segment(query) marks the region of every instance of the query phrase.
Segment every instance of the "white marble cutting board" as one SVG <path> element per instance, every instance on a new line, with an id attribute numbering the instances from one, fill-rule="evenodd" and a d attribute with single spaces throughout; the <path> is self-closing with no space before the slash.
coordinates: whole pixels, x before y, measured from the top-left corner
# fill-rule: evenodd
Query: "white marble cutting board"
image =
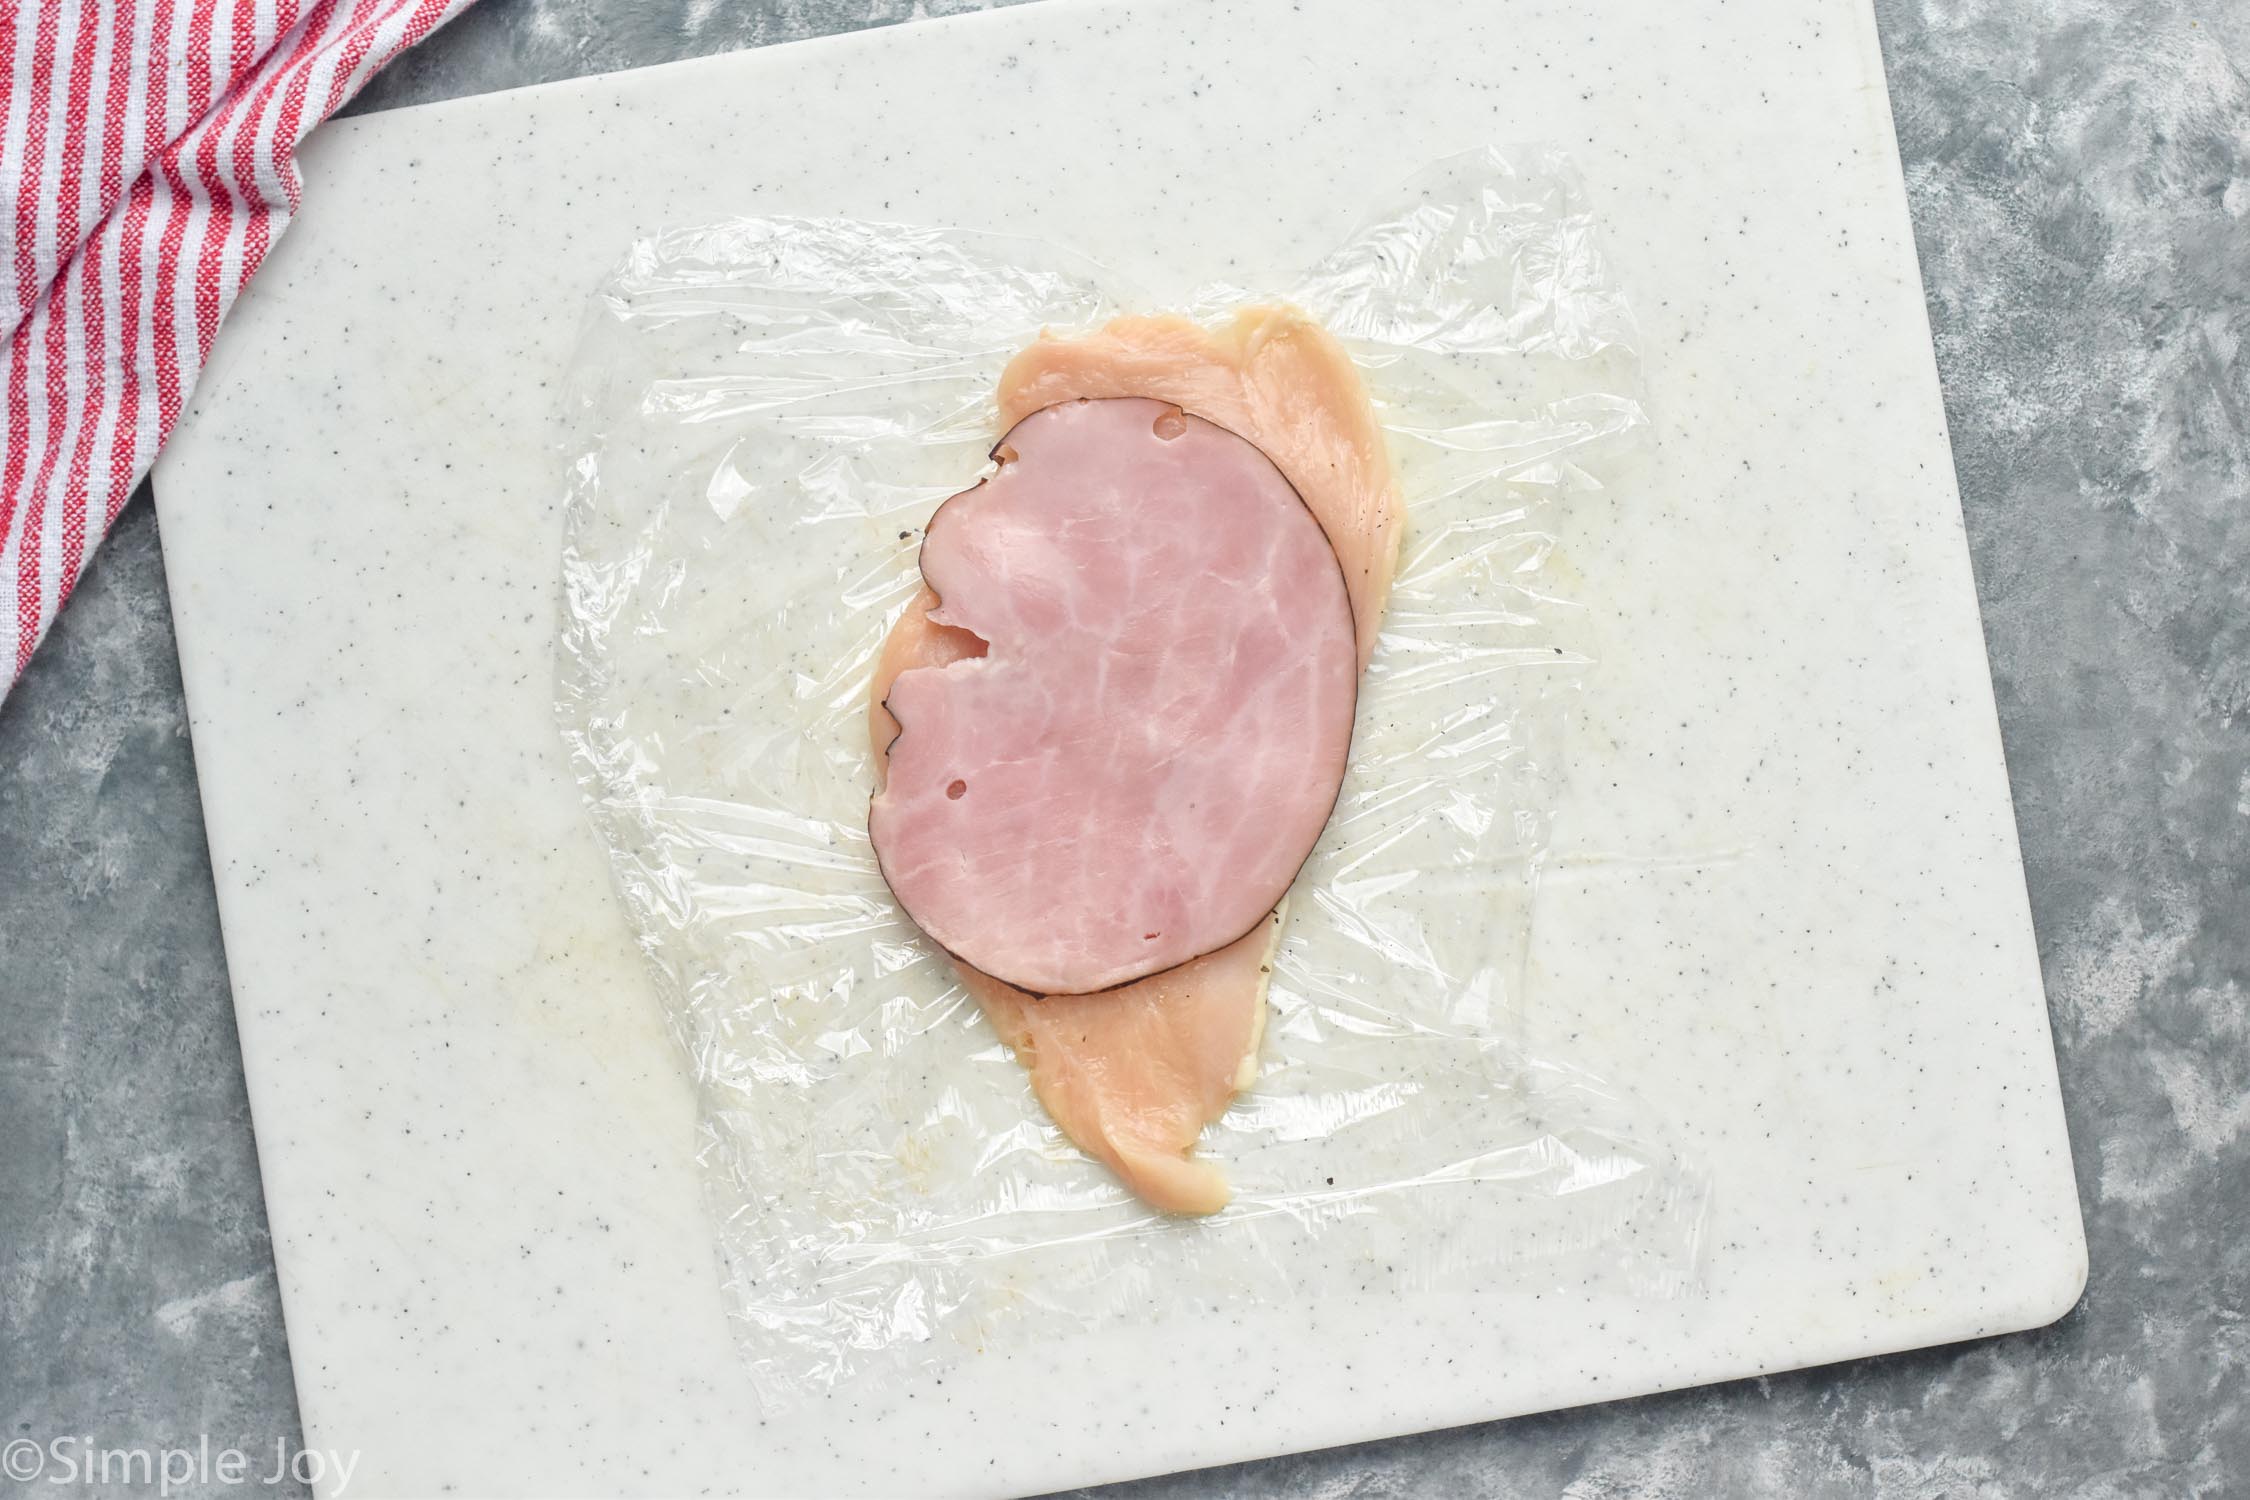
<path id="1" fill-rule="evenodd" d="M 1073 0 L 411 110 L 327 129 L 307 153 L 307 208 L 229 324 L 156 479 L 196 747 L 307 1442 L 361 1452 L 351 1495 L 1025 1492 L 1368 1438 L 2038 1325 L 2075 1300 L 2085 1256 L 1994 711 L 1872 20 L 1863 0 L 1581 4 L 1470 0 L 1094 4 Z M 563 763 L 549 707 L 558 525 L 550 392 L 591 286 L 636 232 L 740 211 L 828 212 L 1028 231 L 1092 248 L 1158 290 L 1299 260 L 1347 228 L 1364 196 L 1449 151 L 1535 137 L 1574 152 L 1643 319 L 1661 447 L 1631 490 L 1574 512 L 1564 536 L 1604 657 L 1574 756 L 1561 872 L 1542 901 L 1532 1045 L 1628 1087 L 1668 1116 L 1714 1182 L 1701 1290 L 1646 1304 L 1510 1292 L 1255 1307 L 1036 1347 L 996 1347 L 944 1379 L 867 1384 L 768 1424 L 735 1365 L 689 1151 L 691 1106 Z"/>

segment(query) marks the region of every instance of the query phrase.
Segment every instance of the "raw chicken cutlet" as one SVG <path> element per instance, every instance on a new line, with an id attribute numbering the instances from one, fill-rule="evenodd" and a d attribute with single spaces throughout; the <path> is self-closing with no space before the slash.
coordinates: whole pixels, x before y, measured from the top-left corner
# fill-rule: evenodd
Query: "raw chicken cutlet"
<path id="1" fill-rule="evenodd" d="M 1178 317 L 1122 318 L 1081 339 L 1043 337 L 1014 359 L 1001 377 L 999 404 L 1004 428 L 1045 407 L 1085 398 L 1137 397 L 1172 403 L 1247 439 L 1272 460 L 1315 516 L 1344 572 L 1360 666 L 1371 656 L 1398 557 L 1403 511 L 1379 426 L 1350 358 L 1323 329 L 1295 309 L 1259 306 L 1212 330 Z M 1278 911 L 1231 944 L 1167 970 L 1100 993 L 1032 995 L 955 960 L 964 985 L 1029 1072 L 1035 1093 L 1066 1137 L 1114 1170 L 1129 1189 L 1160 1211 L 1212 1214 L 1231 1197 L 1223 1172 L 1190 1154 L 1200 1133 L 1254 1078 L 1282 912 Z M 981 638 L 930 619 L 939 598 L 925 588 L 886 640 L 871 687 L 870 730 L 880 788 L 900 725 L 883 705 L 900 673 L 985 654 Z"/>

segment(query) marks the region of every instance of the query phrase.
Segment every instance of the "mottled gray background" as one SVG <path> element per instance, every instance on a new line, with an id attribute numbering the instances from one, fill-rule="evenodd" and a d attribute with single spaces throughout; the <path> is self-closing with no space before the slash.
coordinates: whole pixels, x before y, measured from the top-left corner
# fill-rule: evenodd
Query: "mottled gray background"
<path id="1" fill-rule="evenodd" d="M 2250 5 L 2223 0 L 2203 12 L 2162 0 L 1878 0 L 1884 45 L 1978 577 L 2091 1243 L 2092 1279 L 2080 1308 L 2050 1330 L 1937 1351 L 1126 1486 L 1135 1495 L 1572 1495 L 2225 1496 L 2250 1485 L 2250 509 Z M 295 1440 L 296 1420 L 152 512 L 137 499 L 0 718 L 0 1438 L 78 1432 L 116 1443 Z M 939 0 L 487 0 L 372 86 L 363 111 L 980 6 Z"/>

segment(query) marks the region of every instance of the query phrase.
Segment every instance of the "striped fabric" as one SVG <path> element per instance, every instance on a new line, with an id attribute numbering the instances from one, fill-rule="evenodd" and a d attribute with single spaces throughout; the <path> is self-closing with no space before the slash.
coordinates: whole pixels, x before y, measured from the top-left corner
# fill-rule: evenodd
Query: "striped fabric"
<path id="1" fill-rule="evenodd" d="M 153 461 L 204 364 L 220 321 L 300 204 L 295 147 L 386 63 L 471 2 L 457 0 L 0 0 L 0 222 L 10 233 L 0 272 L 0 398 L 6 405 L 0 464 L 0 698 L 4 698 L 81 573 L 88 555 Z"/>

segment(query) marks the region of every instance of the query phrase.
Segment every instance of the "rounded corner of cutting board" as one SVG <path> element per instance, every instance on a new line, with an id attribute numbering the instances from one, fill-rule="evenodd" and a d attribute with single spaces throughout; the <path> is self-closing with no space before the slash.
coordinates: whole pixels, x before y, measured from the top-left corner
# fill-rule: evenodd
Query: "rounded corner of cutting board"
<path id="1" fill-rule="evenodd" d="M 2009 1325 L 2015 1331 L 2038 1330 L 2060 1321 L 2076 1309 L 2086 1290 L 2090 1274 L 2090 1260 L 2081 1216 L 2075 1211 L 2041 1249 L 2051 1258 L 2044 1266 L 2035 1262 L 2030 1269 L 2019 1319 Z"/>
<path id="2" fill-rule="evenodd" d="M 1976 1327 L 1955 1335 L 1955 1339 L 1996 1337 L 2040 1330 L 2063 1320 L 2077 1308 L 2089 1282 L 2090 1264 L 2082 1217 L 2074 1200 L 2071 1211 L 2057 1219 L 2026 1226 L 2022 1235 L 1994 1248 L 1991 1266 L 1993 1296 L 1983 1308 Z"/>

